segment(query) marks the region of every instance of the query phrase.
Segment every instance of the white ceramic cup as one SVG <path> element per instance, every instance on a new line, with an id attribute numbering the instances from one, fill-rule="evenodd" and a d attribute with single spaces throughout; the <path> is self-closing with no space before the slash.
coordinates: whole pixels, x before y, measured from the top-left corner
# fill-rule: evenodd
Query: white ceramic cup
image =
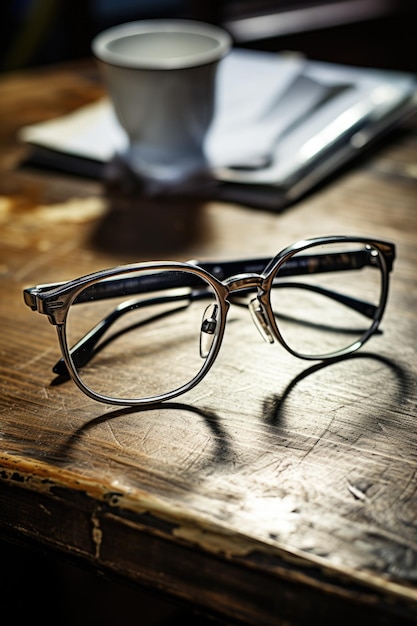
<path id="1" fill-rule="evenodd" d="M 212 121 L 215 107 L 215 77 L 219 61 L 227 54 L 231 46 L 231 39 L 227 32 L 211 24 L 190 20 L 156 19 L 128 23 L 113 27 L 97 35 L 92 41 L 92 50 L 97 60 L 118 119 L 129 137 L 129 147 L 121 156 L 130 169 L 141 178 L 159 181 L 162 185 L 180 183 L 204 170 L 207 166 L 203 148 L 205 136 Z"/>

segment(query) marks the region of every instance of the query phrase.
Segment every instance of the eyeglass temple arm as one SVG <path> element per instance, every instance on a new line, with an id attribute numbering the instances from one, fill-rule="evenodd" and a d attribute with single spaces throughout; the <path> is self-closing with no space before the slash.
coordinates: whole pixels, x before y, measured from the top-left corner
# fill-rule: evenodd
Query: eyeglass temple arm
<path id="1" fill-rule="evenodd" d="M 314 274 L 319 273 L 352 270 L 357 270 L 367 266 L 378 266 L 377 261 L 367 249 L 353 251 L 321 254 L 305 254 L 288 258 L 280 268 L 278 273 L 279 277 Z M 274 262 L 270 259 L 256 259 L 216 262 L 206 262 L 192 261 L 193 264 L 207 271 L 220 280 L 242 273 L 263 273 Z M 388 271 L 392 270 L 394 256 L 390 245 L 384 255 Z"/>
<path id="2" fill-rule="evenodd" d="M 295 282 L 273 282 L 273 288 L 295 288 L 308 290 L 328 297 L 354 310 L 371 319 L 374 318 L 377 310 L 376 306 L 366 301 L 351 297 L 332 290 L 327 289 L 321 286 Z"/>
<path id="3" fill-rule="evenodd" d="M 74 303 L 118 297 L 122 293 L 127 296 L 176 287 L 191 287 L 201 285 L 201 279 L 187 275 L 174 282 L 171 273 L 169 280 L 164 280 L 164 272 L 150 274 L 139 278 L 126 276 L 127 278 L 102 281 L 86 288 Z M 317 255 L 305 255 L 288 259 L 279 270 L 279 277 L 354 269 L 375 264 L 374 260 L 367 250 L 351 251 L 351 252 Z M 233 261 L 211 262 L 189 261 L 195 266 L 202 268 L 220 280 L 241 273 L 263 273 L 265 269 L 272 261 L 268 259 L 254 259 Z M 37 296 L 62 286 L 66 283 L 56 283 L 24 289 L 24 301 L 33 310 L 37 310 Z M 387 253 L 386 259 L 388 271 L 392 270 L 393 253 Z"/>
<path id="4" fill-rule="evenodd" d="M 184 276 L 178 276 L 176 280 L 173 280 L 172 271 L 169 272 L 169 278 L 166 278 L 163 271 L 155 274 L 150 273 L 139 276 L 141 277 L 127 275 L 123 278 L 108 279 L 104 281 L 98 282 L 82 290 L 82 291 L 71 304 L 75 304 L 108 299 L 124 296 L 147 294 L 153 291 L 161 291 L 165 289 L 191 288 L 202 284 L 202 280 L 183 271 Z M 71 287 L 71 283 L 65 282 L 37 285 L 36 287 L 26 288 L 23 291 L 25 304 L 33 310 L 38 310 L 37 302 L 37 298 L 46 299 L 54 295 L 52 292 L 66 286 Z"/>

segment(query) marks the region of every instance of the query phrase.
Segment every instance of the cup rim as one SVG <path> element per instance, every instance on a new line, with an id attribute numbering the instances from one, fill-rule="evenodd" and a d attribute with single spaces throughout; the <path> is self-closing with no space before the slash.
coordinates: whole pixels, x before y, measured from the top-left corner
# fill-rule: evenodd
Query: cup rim
<path id="1" fill-rule="evenodd" d="M 91 44 L 92 52 L 98 60 L 109 64 L 132 69 L 153 69 L 160 70 L 189 68 L 217 62 L 228 53 L 232 44 L 232 39 L 228 32 L 222 28 L 212 24 L 193 20 L 179 19 L 153 19 L 151 20 L 141 20 L 120 24 L 109 28 L 96 35 L 93 39 Z M 212 39 L 217 43 L 211 49 L 188 56 L 155 59 L 143 57 L 139 58 L 133 58 L 109 49 L 109 44 L 118 38 L 132 36 L 137 34 L 158 33 L 180 33 L 201 34 Z"/>

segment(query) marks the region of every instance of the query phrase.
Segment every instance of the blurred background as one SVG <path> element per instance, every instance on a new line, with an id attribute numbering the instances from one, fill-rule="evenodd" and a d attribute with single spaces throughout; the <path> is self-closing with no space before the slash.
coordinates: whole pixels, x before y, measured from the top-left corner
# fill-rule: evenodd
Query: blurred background
<path id="1" fill-rule="evenodd" d="M 48 64 L 90 56 L 90 43 L 94 35 L 108 27 L 123 22 L 140 19 L 164 17 L 191 18 L 215 23 L 227 29 L 237 46 L 269 50 L 295 50 L 303 53 L 310 59 L 364 66 L 417 71 L 417 58 L 414 41 L 417 7 L 415 0 L 103 0 L 3 0 L 0 4 L 0 71 L 13 71 L 21 68 Z"/>

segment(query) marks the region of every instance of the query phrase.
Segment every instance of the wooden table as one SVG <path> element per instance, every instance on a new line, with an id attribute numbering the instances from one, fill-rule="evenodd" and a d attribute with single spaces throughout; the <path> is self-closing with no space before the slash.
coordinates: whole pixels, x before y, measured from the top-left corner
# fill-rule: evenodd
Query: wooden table
<path id="1" fill-rule="evenodd" d="M 25 166 L 27 147 L 18 144 L 16 133 L 22 125 L 61 115 L 101 96 L 103 90 L 90 64 L 3 75 L 0 81 L 0 235 L 1 239 L 0 380 L 0 525 L 2 536 L 40 546 L 133 584 L 164 592 L 223 621 L 257 625 L 363 623 L 400 625 L 417 622 L 417 387 L 416 383 L 417 277 L 417 135 L 412 123 L 370 156 L 281 214 L 218 202 L 153 202 L 111 193 L 103 183 Z M 359 356 L 325 367 L 313 366 L 261 341 L 248 313 L 247 324 L 230 325 L 219 358 L 206 379 L 189 394 L 158 408 L 143 411 L 105 406 L 88 399 L 72 384 L 51 387 L 51 369 L 59 353 L 55 331 L 42 316 L 33 313 L 23 304 L 22 289 L 35 284 L 63 280 L 116 264 L 150 258 L 207 259 L 271 255 L 300 238 L 327 234 L 367 235 L 396 242 L 398 253 L 382 335 L 373 338 Z"/>

